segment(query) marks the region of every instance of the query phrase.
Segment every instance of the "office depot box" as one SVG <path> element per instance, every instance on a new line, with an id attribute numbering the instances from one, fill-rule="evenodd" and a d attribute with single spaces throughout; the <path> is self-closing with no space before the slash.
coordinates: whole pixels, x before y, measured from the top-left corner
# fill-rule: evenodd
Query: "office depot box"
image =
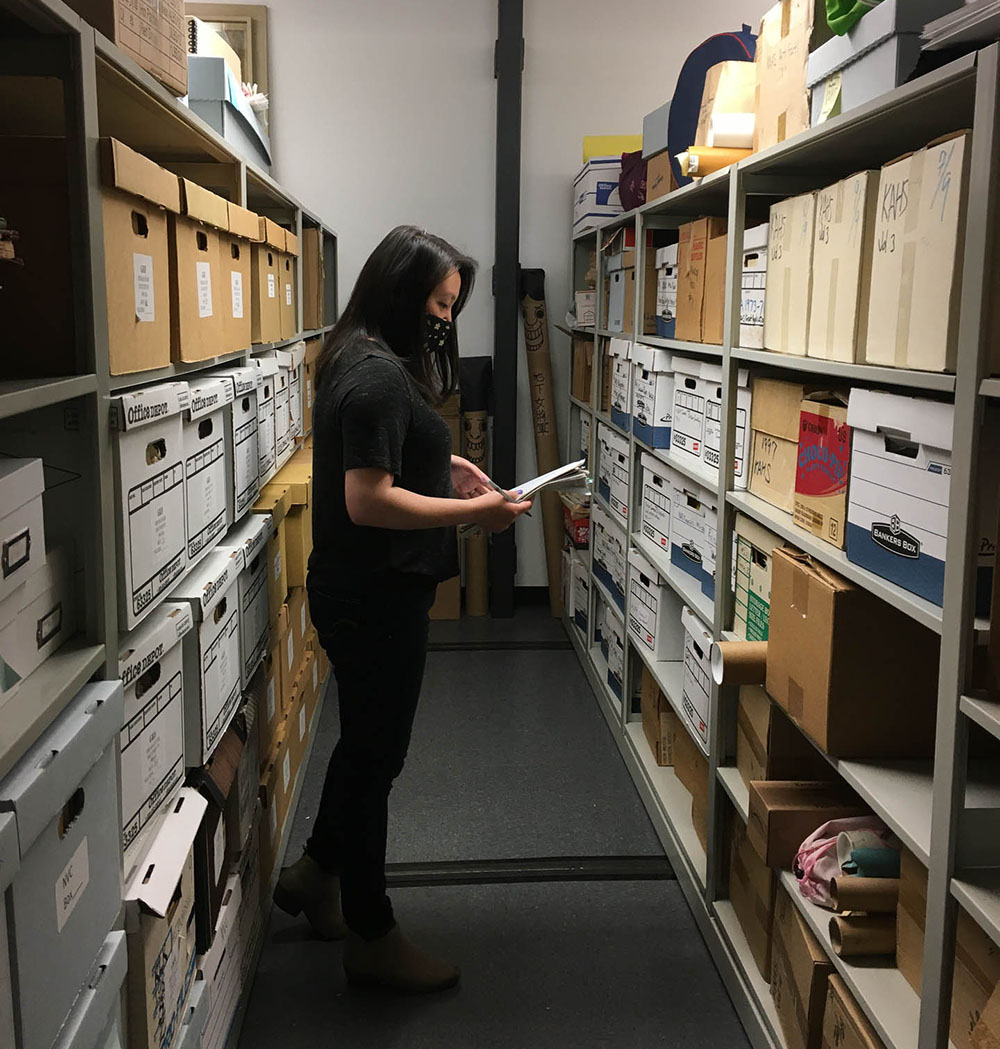
<path id="1" fill-rule="evenodd" d="M 223 316 L 224 342 L 228 352 L 249 348 L 252 340 L 251 307 L 251 262 L 252 246 L 259 234 L 259 217 L 254 213 L 231 202 L 227 202 L 228 226 L 227 232 L 220 235 L 220 278 L 222 285 L 219 292 L 224 305 Z"/>
<path id="2" fill-rule="evenodd" d="M 686 605 L 681 611 L 681 621 L 685 635 L 683 659 L 684 663 L 683 684 L 683 712 L 705 754 L 709 753 L 711 727 L 710 722 L 711 667 L 710 652 L 712 641 L 711 632 Z"/>
<path id="3" fill-rule="evenodd" d="M 277 467 L 276 424 L 276 390 L 279 379 L 279 366 L 277 360 L 271 355 L 261 355 L 253 358 L 253 366 L 258 369 L 260 377 L 257 393 L 259 486 L 263 487 L 275 473 Z"/>
<path id="4" fill-rule="evenodd" d="M 621 173 L 621 155 L 594 157 L 587 161 L 574 180 L 573 187 L 573 235 L 595 226 L 606 218 L 621 214 L 623 209 L 620 199 L 618 186 Z"/>
<path id="5" fill-rule="evenodd" d="M 827 982 L 833 970 L 826 952 L 807 926 L 785 886 L 779 885 L 776 892 L 773 926 L 770 987 L 787 1049 L 820 1049 Z"/>
<path id="6" fill-rule="evenodd" d="M 602 423 L 599 427 L 598 492 L 619 519 L 626 520 L 628 515 L 629 463 L 629 452 L 627 440 L 616 433 Z"/>
<path id="7" fill-rule="evenodd" d="M 250 514 L 246 520 L 232 529 L 221 542 L 220 549 L 242 551 L 244 566 L 239 575 L 238 590 L 240 625 L 240 682 L 243 689 L 247 688 L 268 647 L 270 617 L 268 599 L 268 564 L 267 547 L 272 525 L 271 516 L 266 514 Z"/>
<path id="8" fill-rule="evenodd" d="M 731 821 L 730 865 L 729 872 L 729 897 L 734 911 L 746 937 L 751 954 L 764 981 L 770 980 L 772 939 L 772 925 L 778 882 L 777 876 L 759 857 L 749 841 L 746 824 L 737 814 Z"/>
<path id="9" fill-rule="evenodd" d="M 303 324 L 305 330 L 315 330 L 325 326 L 325 269 L 323 231 L 318 227 L 305 227 L 302 231 Z"/>
<path id="10" fill-rule="evenodd" d="M 766 349 L 801 356 L 806 354 L 809 337 L 809 315 L 813 278 L 813 259 L 816 204 L 816 194 L 808 193 L 781 201 L 771 206 L 768 239 L 768 254 L 767 291 L 764 307 L 763 345 Z"/>
<path id="11" fill-rule="evenodd" d="M 607 330 L 614 332 L 633 333 L 634 295 L 634 252 L 620 252 L 608 257 L 606 265 L 606 278 L 605 301 Z M 632 295 L 627 294 L 632 286 Z"/>
<path id="12" fill-rule="evenodd" d="M 258 431 L 258 392 L 262 377 L 261 371 L 254 365 L 210 373 L 228 381 L 232 388 L 232 406 L 227 416 L 228 426 L 226 440 L 227 461 L 231 463 L 230 499 L 233 507 L 233 520 L 238 521 L 248 512 L 258 497 L 260 486 Z"/>
<path id="13" fill-rule="evenodd" d="M 297 296 L 296 283 L 297 259 L 300 253 L 298 237 L 290 231 L 284 230 L 285 250 L 279 257 L 280 290 L 279 295 L 279 320 L 282 339 L 294 338 L 299 332 L 297 312 Z"/>
<path id="14" fill-rule="evenodd" d="M 580 290 L 574 292 L 574 300 L 576 315 L 576 327 L 593 327 L 596 323 L 597 293 L 593 290 Z"/>
<path id="15" fill-rule="evenodd" d="M 21 459 L 12 458 L 0 460 L 0 525 L 4 537 L 0 543 L 0 600 L 4 599 L 41 567 L 45 561 L 45 539 L 43 501 L 42 496 L 44 488 L 43 464 L 41 458 Z"/>
<path id="16" fill-rule="evenodd" d="M 590 573 L 586 562 L 583 558 L 573 561 L 573 620 L 577 628 L 586 635 L 588 628 L 590 605 Z"/>
<path id="17" fill-rule="evenodd" d="M 15 1013 L 16 1045 L 29 1049 L 49 1049 L 91 969 L 93 962 L 118 915 L 121 890 L 116 761 L 114 739 L 122 721 L 123 703 L 121 686 L 117 681 L 85 685 L 0 785 L 0 810 L 15 816 L 19 867 L 7 892 L 6 918 L 12 985 L 17 988 L 18 1007 Z"/>
<path id="18" fill-rule="evenodd" d="M 659 548 L 666 552 L 670 551 L 671 517 L 674 491 L 683 486 L 682 475 L 648 453 L 641 453 L 641 477 L 640 526 L 642 534 Z"/>
<path id="19" fill-rule="evenodd" d="M 180 189 L 177 177 L 116 140 L 104 139 L 101 143 L 102 205 L 103 215 L 109 363 L 111 374 L 116 375 L 163 367 L 170 363 L 171 318 L 167 214 L 180 212 Z"/>
<path id="20" fill-rule="evenodd" d="M 741 514 L 736 514 L 735 528 L 734 591 L 735 596 L 734 631 L 741 639 L 752 641 L 764 641 L 768 640 L 771 579 L 771 556 L 774 549 L 783 544 L 779 538 L 755 521 Z"/>
<path id="21" fill-rule="evenodd" d="M 59 547 L 48 551 L 44 564 L 21 585 L 0 602 L 0 706 L 16 693 L 22 681 L 35 670 L 75 632 L 78 619 L 78 602 L 77 581 L 68 547 Z"/>
<path id="22" fill-rule="evenodd" d="M 280 469 L 288 459 L 294 450 L 294 442 L 291 432 L 291 419 L 289 403 L 291 375 L 290 361 L 288 355 L 275 351 L 253 358 L 266 371 L 263 380 L 266 389 L 270 375 L 270 390 L 273 402 L 274 462 L 274 471 Z M 268 362 L 272 362 L 276 370 L 267 367 Z M 262 485 L 268 482 L 263 476 L 261 480 Z M 263 427 L 259 426 L 259 434 L 263 431 Z"/>
<path id="23" fill-rule="evenodd" d="M 641 688 L 640 695 L 642 722 L 645 736 L 658 766 L 669 767 L 674 763 L 674 744 L 677 734 L 685 731 L 675 713 L 647 667 L 643 664 L 641 672 Z"/>
<path id="24" fill-rule="evenodd" d="M 199 974 L 210 995 L 210 1004 L 201 1041 L 201 1049 L 223 1049 L 237 1010 L 242 990 L 242 959 L 239 939 L 242 884 L 239 873 L 234 871 L 225 882 L 212 945 L 198 961 Z"/>
<path id="25" fill-rule="evenodd" d="M 671 159 L 669 151 L 665 149 L 659 153 L 649 158 L 647 162 L 646 179 L 646 203 L 662 198 L 677 188 L 671 165 Z"/>
<path id="26" fill-rule="evenodd" d="M 741 306 L 739 344 L 744 347 L 762 349 L 764 345 L 763 335 L 765 297 L 766 293 L 769 225 L 764 224 L 745 230 L 744 235 L 741 276 Z"/>
<path id="27" fill-rule="evenodd" d="M 835 973 L 830 974 L 823 1019 L 822 1042 L 823 1049 L 885 1049 L 884 1044 L 840 977 Z"/>
<path id="28" fill-rule="evenodd" d="M 280 260 L 285 248 L 285 230 L 268 218 L 261 216 L 259 220 L 258 241 L 251 250 L 251 272 L 252 292 L 251 303 L 252 339 L 254 343 L 267 343 L 281 340 L 281 320 L 280 291 L 281 273 Z"/>
<path id="29" fill-rule="evenodd" d="M 793 550 L 782 548 L 773 552 L 770 621 L 767 660 L 767 691 L 811 738 L 831 756 L 850 758 L 878 757 L 883 758 L 927 757 L 933 753 L 939 647 L 939 637 L 899 610 Z"/>
<path id="30" fill-rule="evenodd" d="M 302 396 L 304 363 L 306 350 L 305 343 L 301 341 L 293 345 L 275 352 L 280 367 L 288 371 L 289 445 L 294 450 L 298 439 L 303 435 L 303 403 Z"/>
<path id="31" fill-rule="evenodd" d="M 674 387 L 673 360 L 672 355 L 666 351 L 636 343 L 632 348 L 633 373 L 632 412 L 632 429 L 637 439 L 654 448 L 670 448 L 671 439 Z"/>
<path id="32" fill-rule="evenodd" d="M 571 393 L 578 400 L 589 405 L 591 401 L 594 357 L 594 346 L 593 339 L 589 337 L 573 337 L 572 345 Z"/>
<path id="33" fill-rule="evenodd" d="M 721 459 L 722 401 L 722 366 L 706 362 L 701 365 L 701 377 L 698 384 L 698 391 L 704 400 L 705 410 L 705 423 L 702 460 L 713 475 L 717 476 Z M 748 385 L 748 370 L 742 368 L 737 371 L 736 423 L 734 457 L 734 488 L 745 489 L 748 483 L 748 465 L 751 401 L 751 395 Z"/>
<path id="34" fill-rule="evenodd" d="M 863 358 L 867 363 L 931 371 L 951 371 L 955 368 L 968 186 L 969 132 L 942 139 L 881 169 L 878 193 L 881 204 L 876 215 L 867 338 Z M 898 309 L 886 310 L 881 306 L 890 301 L 899 304 Z M 943 198 L 939 188 L 945 184 L 950 188 Z"/>
<path id="35" fill-rule="evenodd" d="M 119 518 L 117 537 L 119 589 L 119 625 L 122 630 L 132 630 L 154 604 L 185 571 L 187 560 L 182 413 L 189 408 L 188 384 L 176 382 L 139 389 L 112 400 L 111 415 L 115 436 L 115 476 Z"/>
<path id="36" fill-rule="evenodd" d="M 655 569 L 636 549 L 628 553 L 629 569 L 627 619 L 629 630 L 640 646 L 655 660 L 679 660 L 683 658 L 684 639 L 680 624 L 681 601 Z"/>
<path id="37" fill-rule="evenodd" d="M 145 862 L 125 889 L 125 923 L 128 951 L 127 1001 L 128 1007 L 129 1049 L 171 1049 L 179 1033 L 195 974 L 195 912 L 194 841 L 207 806 L 206 801 L 193 789 L 184 787 L 149 847 Z"/>
<path id="38" fill-rule="evenodd" d="M 284 488 L 287 494 L 288 508 L 285 523 L 285 538 L 287 557 L 288 588 L 305 586 L 308 569 L 308 562 L 312 549 L 312 518 L 313 462 L 311 449 L 300 449 L 274 478 L 273 484 Z"/>
<path id="39" fill-rule="evenodd" d="M 237 707 L 240 696 L 240 626 L 238 579 L 244 566 L 243 549 L 211 552 L 202 563 L 186 577 L 172 595 L 174 601 L 187 601 L 191 607 L 195 628 L 184 641 L 185 709 L 185 756 L 188 767 L 198 767 L 208 760 Z"/>
<path id="40" fill-rule="evenodd" d="M 816 193 L 813 271 L 807 350 L 808 356 L 853 363 L 866 340 L 875 215 L 878 203 L 878 171 L 863 171 Z"/>
<path id="41" fill-rule="evenodd" d="M 657 249 L 655 257 L 657 279 L 656 290 L 656 335 L 665 338 L 675 338 L 678 285 L 678 244 Z"/>
<path id="42" fill-rule="evenodd" d="M 313 427 L 313 415 L 316 387 L 317 361 L 323 345 L 323 339 L 311 339 L 306 341 L 306 347 L 303 365 L 302 395 L 303 403 L 303 423 L 302 427 L 303 435 L 308 437 L 312 433 Z M 590 403 L 589 387 L 586 402 Z"/>
<path id="43" fill-rule="evenodd" d="M 670 524 L 670 553 L 672 565 L 689 575 L 697 581 L 703 593 L 714 599 L 718 517 L 717 497 L 713 492 L 686 478 L 681 478 L 681 484 L 674 488 Z"/>
<path id="44" fill-rule="evenodd" d="M 271 519 L 267 545 L 269 622 L 273 625 L 276 621 L 288 591 L 287 558 L 284 523 L 289 507 L 289 497 L 285 487 L 272 486 L 267 492 L 262 492 L 260 498 L 253 508 L 254 514 L 268 514 Z"/>
<path id="45" fill-rule="evenodd" d="M 624 624 L 613 614 L 609 614 L 605 621 L 605 631 L 608 643 L 607 665 L 607 682 L 613 693 L 619 701 L 623 700 L 626 639 Z"/>
<path id="46" fill-rule="evenodd" d="M 181 639 L 193 628 L 190 606 L 185 603 L 167 603 L 158 607 L 138 629 L 122 638 L 119 648 L 119 674 L 124 690 L 124 720 L 120 736 L 120 769 L 122 812 L 122 849 L 127 851 L 151 821 L 176 794 L 182 785 L 184 774 L 184 677 Z"/>
<path id="47" fill-rule="evenodd" d="M 230 413 L 234 395 L 232 382 L 220 377 L 204 376 L 189 384 L 189 406 L 182 416 L 183 424 L 187 557 L 189 565 L 195 564 L 218 542 L 234 519 L 233 488 L 233 461 L 228 457 L 226 436 L 231 430 Z"/>
<path id="48" fill-rule="evenodd" d="M 116 931 L 108 934 L 91 966 L 89 974 L 60 1030 L 52 1049 L 118 1049 L 121 1045 L 121 998 L 127 971 L 127 957 L 126 936 L 124 932 Z M 11 1041 L 5 1044 L 15 1045 L 11 1034 Z"/>
<path id="49" fill-rule="evenodd" d="M 231 286 L 228 265 L 224 283 L 222 278 L 220 234 L 228 234 L 229 215 L 227 201 L 186 179 L 181 179 L 181 213 L 169 216 L 168 226 L 170 255 L 171 299 L 171 351 L 173 360 L 187 362 L 205 360 L 227 351 L 226 332 L 226 308 Z"/>
<path id="50" fill-rule="evenodd" d="M 610 339 L 609 350 L 612 370 L 611 385 L 611 418 L 616 425 L 626 430 L 630 428 L 632 381 L 631 375 L 632 371 L 631 361 L 633 345 L 628 339 Z"/>
<path id="51" fill-rule="evenodd" d="M 822 399 L 804 399 L 801 405 L 794 501 L 794 522 L 834 546 L 842 548 L 845 540 L 851 435 L 847 420 L 847 401 L 842 395 L 829 394 Z"/>
<path id="52" fill-rule="evenodd" d="M 680 340 L 696 342 L 722 341 L 722 334 L 718 327 L 724 304 L 725 247 L 726 221 L 718 218 L 702 218 L 680 227 L 678 249 L 678 292 L 675 337 Z"/>

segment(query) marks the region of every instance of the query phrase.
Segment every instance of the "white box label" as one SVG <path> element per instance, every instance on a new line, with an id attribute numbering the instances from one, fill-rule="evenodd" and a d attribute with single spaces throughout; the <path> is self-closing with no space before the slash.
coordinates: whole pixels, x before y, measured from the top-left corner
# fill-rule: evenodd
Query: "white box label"
<path id="1" fill-rule="evenodd" d="M 268 298 L 276 298 L 276 277 L 274 274 L 268 273 Z"/>
<path id="2" fill-rule="evenodd" d="M 89 858 L 87 838 L 85 836 L 56 882 L 55 888 L 57 931 L 61 933 L 63 928 L 89 884 Z"/>
<path id="3" fill-rule="evenodd" d="M 307 605 L 304 600 L 301 611 L 301 633 L 304 639 L 307 629 Z"/>
<path id="4" fill-rule="evenodd" d="M 213 846 L 214 858 L 214 876 L 215 884 L 218 885 L 221 879 L 224 862 L 226 846 L 225 819 L 223 816 L 219 821 L 215 832 Z"/>
<path id="5" fill-rule="evenodd" d="M 306 728 L 306 709 L 304 706 L 300 709 L 299 722 L 299 738 L 300 742 L 304 741 L 307 733 Z"/>
<path id="6" fill-rule="evenodd" d="M 318 663 L 314 660 L 312 669 L 313 687 L 314 691 L 318 689 Z"/>
<path id="7" fill-rule="evenodd" d="M 274 561 L 274 566 L 273 570 L 274 574 L 274 580 L 277 581 L 280 579 L 282 565 L 280 551 L 275 554 Z"/>
<path id="8" fill-rule="evenodd" d="M 273 678 L 268 682 L 267 695 L 267 722 L 271 722 L 274 718 L 276 701 L 275 694 L 275 686 Z"/>
<path id="9" fill-rule="evenodd" d="M 270 813 L 270 832 L 272 841 L 277 837 L 277 810 L 272 800 L 272 802 Z"/>
<path id="10" fill-rule="evenodd" d="M 152 256 L 139 253 L 133 253 L 133 262 L 135 315 L 137 321 L 150 323 L 155 321 L 154 272 L 154 261 Z"/>
<path id="11" fill-rule="evenodd" d="M 231 271 L 231 286 L 232 308 L 232 315 L 234 319 L 242 319 L 244 315 L 243 308 L 243 296 L 242 273 L 238 271 Z"/>
<path id="12" fill-rule="evenodd" d="M 292 285 L 289 283 L 285 283 L 285 303 L 289 308 L 292 304 Z"/>
<path id="13" fill-rule="evenodd" d="M 291 632 L 289 633 L 287 645 L 287 659 L 289 672 L 293 669 L 294 661 L 294 638 Z"/>
<path id="14" fill-rule="evenodd" d="M 211 266 L 209 262 L 196 261 L 199 318 L 204 319 L 213 316 L 211 278 Z"/>
<path id="15" fill-rule="evenodd" d="M 282 772 L 284 789 L 287 794 L 290 781 L 290 752 L 286 751 L 282 765 Z"/>

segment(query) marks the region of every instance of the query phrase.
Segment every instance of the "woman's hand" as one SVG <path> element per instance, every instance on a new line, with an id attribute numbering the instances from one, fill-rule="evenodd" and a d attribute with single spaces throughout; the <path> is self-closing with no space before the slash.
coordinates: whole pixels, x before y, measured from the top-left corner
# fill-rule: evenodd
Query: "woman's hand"
<path id="1" fill-rule="evenodd" d="M 492 533 L 504 532 L 517 518 L 531 509 L 533 500 L 515 502 L 507 501 L 501 493 L 490 491 L 487 495 L 476 497 L 469 507 L 470 511 L 469 518 L 471 522 L 480 526 L 485 530 Z"/>
<path id="2" fill-rule="evenodd" d="M 467 499 L 484 495 L 491 491 L 487 483 L 487 479 L 481 470 L 466 459 L 453 455 L 451 459 L 451 473 L 453 490 L 458 497 Z"/>

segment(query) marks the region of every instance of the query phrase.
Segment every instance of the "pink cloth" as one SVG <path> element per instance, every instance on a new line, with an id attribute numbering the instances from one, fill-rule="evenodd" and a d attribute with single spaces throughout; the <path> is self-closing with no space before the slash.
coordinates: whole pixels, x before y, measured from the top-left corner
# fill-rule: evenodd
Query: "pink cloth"
<path id="1" fill-rule="evenodd" d="M 837 841 L 839 834 L 866 831 L 874 832 L 885 842 L 886 848 L 895 847 L 893 835 L 878 817 L 872 815 L 832 820 L 827 822 L 811 834 L 802 844 L 795 858 L 793 869 L 802 895 L 815 904 L 832 910 L 831 880 L 842 875 L 837 853 Z"/>

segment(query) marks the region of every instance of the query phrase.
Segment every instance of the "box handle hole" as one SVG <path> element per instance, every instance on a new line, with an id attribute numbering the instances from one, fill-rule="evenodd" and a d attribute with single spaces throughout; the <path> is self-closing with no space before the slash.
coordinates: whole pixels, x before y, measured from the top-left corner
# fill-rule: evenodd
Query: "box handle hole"
<path id="1" fill-rule="evenodd" d="M 244 413 L 249 412 L 250 408 L 250 401 L 248 397 L 245 397 L 241 403 L 242 410 Z"/>
<path id="2" fill-rule="evenodd" d="M 149 233 L 148 222 L 145 215 L 137 211 L 132 211 L 131 216 L 131 221 L 134 234 L 141 238 L 147 238 Z"/>
<path id="3" fill-rule="evenodd" d="M 161 438 L 147 444 L 146 453 L 146 464 L 150 466 L 165 459 L 166 457 L 166 447 L 165 440 Z"/>
<path id="4" fill-rule="evenodd" d="M 224 617 L 227 609 L 227 598 L 225 596 L 219 603 L 214 612 L 214 621 L 217 625 Z"/>
<path id="5" fill-rule="evenodd" d="M 231 257 L 235 260 L 240 260 L 240 247 L 238 243 L 234 242 L 231 245 Z"/>
<path id="6" fill-rule="evenodd" d="M 207 418 L 200 421 L 198 429 L 198 435 L 200 440 L 204 440 L 211 436 L 214 430 L 214 422 L 212 418 Z"/>
<path id="7" fill-rule="evenodd" d="M 160 679 L 162 672 L 161 665 L 158 661 L 145 671 L 138 679 L 135 692 L 137 699 L 142 698 L 151 688 L 155 686 Z"/>
<path id="8" fill-rule="evenodd" d="M 196 238 L 197 250 L 203 252 L 207 252 L 208 248 L 208 238 L 206 233 L 202 231 L 197 231 Z"/>
<path id="9" fill-rule="evenodd" d="M 64 838 L 73 824 L 84 811 L 85 803 L 85 793 L 82 786 L 75 791 L 64 807 L 60 815 L 58 832 L 60 839 Z"/>

